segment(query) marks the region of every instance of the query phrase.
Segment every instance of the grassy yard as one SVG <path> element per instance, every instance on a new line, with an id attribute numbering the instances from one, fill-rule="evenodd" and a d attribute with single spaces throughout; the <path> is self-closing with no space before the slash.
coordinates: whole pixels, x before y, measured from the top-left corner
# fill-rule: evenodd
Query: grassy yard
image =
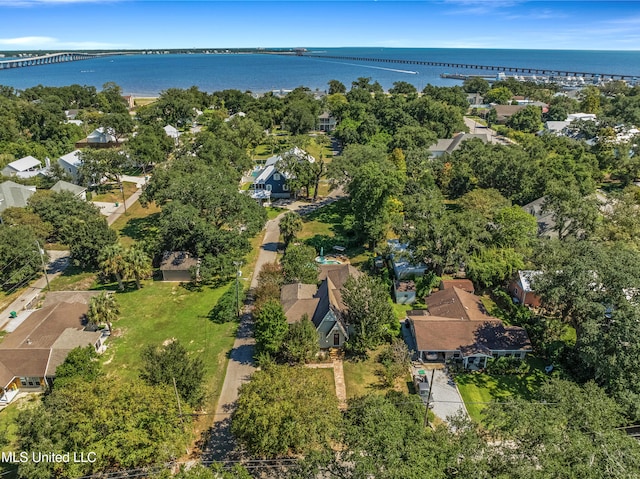
<path id="1" fill-rule="evenodd" d="M 87 271 L 75 266 L 71 265 L 62 272 L 62 274 L 50 282 L 50 287 L 51 291 L 84 291 L 97 288 L 97 273 L 94 271 Z"/>
<path id="2" fill-rule="evenodd" d="M 329 385 L 331 389 L 335 391 L 335 387 L 334 374 L 333 368 L 307 368 L 306 370 L 307 374 L 312 376 L 314 375 L 320 378 L 324 381 Z"/>
<path id="3" fill-rule="evenodd" d="M 101 187 L 98 191 L 91 191 L 91 201 L 120 203 L 122 202 L 123 194 L 120 190 L 118 185 L 112 184 Z M 124 195 L 127 199 L 138 190 L 135 183 L 123 181 Z"/>
<path id="4" fill-rule="evenodd" d="M 154 203 L 149 204 L 147 208 L 142 207 L 139 202 L 135 202 L 127 211 L 128 215 L 122 215 L 115 221 L 111 227 L 117 231 L 119 235 L 120 241 L 126 248 L 136 242 L 154 238 L 157 231 L 157 224 L 161 209 Z"/>
<path id="5" fill-rule="evenodd" d="M 467 373 L 457 375 L 455 380 L 470 416 L 473 420 L 482 423 L 482 412 L 486 405 L 478 403 L 506 400 L 510 398 L 519 397 L 526 399 L 535 399 L 538 390 L 548 377 L 543 369 L 546 364 L 542 360 L 530 357 L 527 361 L 531 368 L 529 373 L 516 375 L 493 376 L 485 373 Z"/>
<path id="6" fill-rule="evenodd" d="M 378 362 L 378 356 L 384 346 L 383 346 L 369 353 L 369 357 L 363 361 L 344 360 L 344 368 L 345 384 L 348 399 L 372 393 L 384 394 L 390 390 L 390 389 L 382 385 L 380 378 L 376 372 L 382 367 Z M 409 393 L 409 387 L 410 381 L 406 378 L 401 378 L 396 381 L 394 389 L 402 392 Z"/>
<path id="7" fill-rule="evenodd" d="M 6 432 L 6 437 L 8 442 L 4 447 L 0 447 L 0 451 L 7 452 L 14 451 L 18 451 L 17 437 L 18 427 L 16 423 L 16 419 L 21 410 L 37 404 L 41 395 L 29 395 L 29 396 L 16 399 L 7 407 L 0 411 L 0 430 Z M 17 477 L 17 465 L 0 462 L 0 477 L 3 479 L 13 479 Z"/>
<path id="8" fill-rule="evenodd" d="M 287 210 L 286 208 L 274 207 L 269 206 L 271 207 L 266 207 L 267 214 L 268 220 L 270 220 L 274 219 L 279 215 Z"/>

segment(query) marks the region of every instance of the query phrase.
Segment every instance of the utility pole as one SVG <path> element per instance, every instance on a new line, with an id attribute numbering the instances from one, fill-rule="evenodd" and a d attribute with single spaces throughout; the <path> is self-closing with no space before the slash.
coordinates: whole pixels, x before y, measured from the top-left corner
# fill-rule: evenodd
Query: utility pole
<path id="1" fill-rule="evenodd" d="M 44 259 L 44 250 L 40 248 L 40 245 L 38 240 L 36 238 L 35 242 L 37 247 L 37 251 L 39 252 L 41 260 L 43 272 L 46 280 L 47 287 L 47 291 L 50 291 L 50 287 L 48 278 L 47 274 L 46 265 Z"/>
<path id="2" fill-rule="evenodd" d="M 242 261 L 234 261 L 233 263 L 236 268 L 236 282 L 235 280 L 236 286 L 236 307 L 237 315 L 238 319 L 240 317 L 239 296 L 239 279 L 241 272 L 238 268 L 242 266 Z"/>
<path id="3" fill-rule="evenodd" d="M 429 392 L 426 405 L 425 423 L 425 427 L 429 427 L 429 408 L 431 400 L 433 384 L 435 369 L 432 369 L 431 380 L 430 378 L 429 388 Z"/>
<path id="4" fill-rule="evenodd" d="M 127 214 L 126 200 L 125 198 L 123 184 L 122 180 L 120 179 L 119 183 L 120 189 L 122 195 L 124 210 L 125 217 Z"/>

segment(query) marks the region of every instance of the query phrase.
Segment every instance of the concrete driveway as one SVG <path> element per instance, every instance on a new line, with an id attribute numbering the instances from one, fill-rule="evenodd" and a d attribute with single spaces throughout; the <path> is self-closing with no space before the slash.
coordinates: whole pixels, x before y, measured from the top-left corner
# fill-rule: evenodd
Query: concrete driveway
<path id="1" fill-rule="evenodd" d="M 432 398 L 434 405 L 432 409 L 435 415 L 444 420 L 461 412 L 468 417 L 468 414 L 455 382 L 449 378 L 444 369 L 436 369 L 434 376 L 434 383 L 432 389 Z"/>

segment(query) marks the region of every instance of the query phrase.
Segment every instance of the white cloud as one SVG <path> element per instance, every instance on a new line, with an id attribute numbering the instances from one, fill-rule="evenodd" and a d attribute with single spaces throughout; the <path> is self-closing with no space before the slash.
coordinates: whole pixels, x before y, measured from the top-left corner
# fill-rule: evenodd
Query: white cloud
<path id="1" fill-rule="evenodd" d="M 104 42 L 88 41 L 62 41 L 56 38 L 40 36 L 25 36 L 27 37 L 4 38 L 0 38 L 0 46 L 8 47 L 12 47 L 11 49 L 53 49 L 58 50 L 62 49 L 77 50 L 130 48 L 125 44 L 120 44 Z"/>
<path id="2" fill-rule="evenodd" d="M 13 46 L 26 47 L 33 46 L 37 46 L 57 41 L 56 39 L 51 37 L 27 36 L 28 37 L 4 38 L 0 38 L 0 45 Z"/>

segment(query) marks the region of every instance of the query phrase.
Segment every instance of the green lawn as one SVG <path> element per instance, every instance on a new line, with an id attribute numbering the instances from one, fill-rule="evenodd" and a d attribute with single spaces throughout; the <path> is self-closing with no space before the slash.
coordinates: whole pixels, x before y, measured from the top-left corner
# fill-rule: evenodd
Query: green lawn
<path id="1" fill-rule="evenodd" d="M 348 399 L 372 393 L 384 394 L 391 389 L 383 386 L 377 372 L 381 366 L 378 362 L 378 357 L 383 347 L 381 347 L 373 351 L 369 352 L 369 356 L 366 360 L 362 361 L 345 360 L 343 365 L 345 380 L 346 391 Z M 410 381 L 405 378 L 399 378 L 393 389 L 408 393 Z"/>
<path id="2" fill-rule="evenodd" d="M 62 272 L 62 274 L 50 282 L 50 287 L 51 291 L 84 291 L 97 288 L 97 283 L 96 285 L 97 273 L 93 271 L 87 271 L 75 266 L 71 265 Z"/>
<path id="3" fill-rule="evenodd" d="M 101 187 L 98 191 L 91 191 L 91 201 L 106 202 L 122 202 L 123 194 L 116 184 Z M 124 196 L 128 198 L 137 191 L 136 184 L 131 182 L 123 182 Z"/>
<path id="4" fill-rule="evenodd" d="M 153 203 L 149 204 L 147 208 L 142 207 L 139 202 L 135 202 L 127 211 L 127 215 L 122 215 L 110 226 L 118 232 L 121 243 L 127 248 L 137 241 L 150 240 L 155 237 L 158 229 L 157 224 L 161 209 Z"/>
<path id="5" fill-rule="evenodd" d="M 268 220 L 270 220 L 274 219 L 279 215 L 287 210 L 286 208 L 274 207 L 266 207 L 267 214 Z"/>
<path id="6" fill-rule="evenodd" d="M 456 375 L 455 380 L 470 416 L 475 421 L 482 423 L 482 412 L 487 404 L 477 404 L 505 400 L 516 397 L 527 399 L 535 399 L 539 388 L 548 378 L 543 369 L 546 364 L 542 359 L 530 358 L 526 360 L 531 368 L 529 374 L 494 376 L 483 373 L 468 373 Z"/>
<path id="7" fill-rule="evenodd" d="M 181 284 L 149 280 L 144 282 L 141 290 L 131 290 L 115 294 L 120 307 L 120 319 L 114 323 L 114 333 L 108 342 L 108 349 L 104 356 L 106 369 L 129 377 L 136 377 L 140 350 L 148 344 L 159 345 L 168 340 L 177 339 L 191 352 L 204 358 L 208 374 L 220 377 L 220 367 L 226 365 L 226 353 L 232 346 L 236 327 L 234 323 L 216 325 L 208 318 L 209 312 L 229 285 L 216 288 L 203 287 L 201 291 L 193 290 Z"/>
<path id="8" fill-rule="evenodd" d="M 306 370 L 309 375 L 315 375 L 322 379 L 322 380 L 327 382 L 331 389 L 335 391 L 335 387 L 334 374 L 333 368 L 307 368 Z"/>
<path id="9" fill-rule="evenodd" d="M 0 447 L 0 451 L 8 452 L 11 451 L 18 451 L 17 436 L 18 427 L 16 423 L 16 419 L 20 411 L 36 404 L 40 399 L 40 395 L 29 395 L 29 396 L 14 400 L 9 406 L 0 411 L 0 430 L 6 432 L 8 444 L 3 447 Z M 16 478 L 17 465 L 0 462 L 0 477 L 3 479 L 12 479 Z"/>

